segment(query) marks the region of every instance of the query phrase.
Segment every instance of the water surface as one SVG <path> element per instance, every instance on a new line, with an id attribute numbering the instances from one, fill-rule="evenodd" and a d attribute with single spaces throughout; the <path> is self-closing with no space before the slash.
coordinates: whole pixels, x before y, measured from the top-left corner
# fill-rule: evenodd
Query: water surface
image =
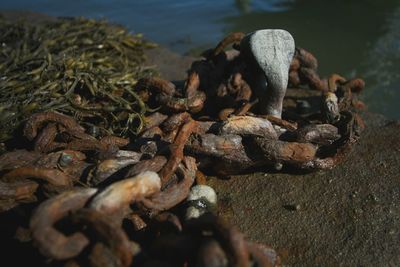
<path id="1" fill-rule="evenodd" d="M 374 0 L 333 0 L 329 1 L 313 0 L 223 0 L 216 1 L 206 0 L 176 0 L 172 1 L 154 0 L 139 1 L 121 0 L 34 0 L 2 0 L 0 4 L 0 9 L 29 10 L 56 16 L 82 16 L 96 18 L 104 18 L 124 25 L 134 32 L 142 32 L 148 38 L 162 44 L 175 51 L 183 54 L 214 46 L 226 34 L 233 31 L 242 31 L 247 32 L 262 28 L 284 28 L 292 33 L 298 45 L 314 53 L 320 61 L 320 74 L 327 75 L 336 72 L 348 78 L 361 77 L 367 81 L 367 87 L 363 94 L 363 98 L 371 111 L 380 112 L 391 118 L 400 118 L 400 0 Z"/>

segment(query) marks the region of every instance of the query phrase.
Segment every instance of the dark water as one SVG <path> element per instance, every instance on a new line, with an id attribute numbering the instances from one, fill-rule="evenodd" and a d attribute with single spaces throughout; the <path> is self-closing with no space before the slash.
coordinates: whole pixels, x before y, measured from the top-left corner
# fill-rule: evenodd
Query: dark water
<path id="1" fill-rule="evenodd" d="M 349 78 L 357 76 L 366 79 L 367 87 L 362 96 L 371 111 L 380 112 L 391 118 L 400 118 L 400 0 L 352 0 L 334 0 L 330 1 L 314 0 L 223 0 L 216 1 L 208 0 L 176 0 L 172 1 L 162 0 L 29 0 L 1 0 L 0 9 L 20 9 L 41 12 L 57 16 L 80 16 L 102 18 L 125 25 L 134 32 L 144 32 L 146 37 L 183 54 L 214 46 L 224 35 L 232 31 L 242 31 L 247 32 L 262 28 L 284 28 L 292 33 L 298 45 L 314 53 L 319 60 L 321 74 L 326 75 L 335 72 Z"/>

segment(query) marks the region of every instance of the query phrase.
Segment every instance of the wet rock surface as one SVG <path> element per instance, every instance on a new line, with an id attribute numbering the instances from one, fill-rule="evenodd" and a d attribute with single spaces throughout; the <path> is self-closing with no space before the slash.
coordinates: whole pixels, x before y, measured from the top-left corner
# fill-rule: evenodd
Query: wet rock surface
<path id="1" fill-rule="evenodd" d="M 305 174 L 281 173 L 258 173 L 240 176 L 232 176 L 228 181 L 212 177 L 208 183 L 216 190 L 221 202 L 220 212 L 238 226 L 253 241 L 267 242 L 275 248 L 281 256 L 284 265 L 295 266 L 397 266 L 400 262 L 400 201 L 400 144 L 398 140 L 400 129 L 400 122 L 387 120 L 381 115 L 367 113 L 364 116 L 367 126 L 359 142 L 354 147 L 343 163 L 332 170 Z"/>

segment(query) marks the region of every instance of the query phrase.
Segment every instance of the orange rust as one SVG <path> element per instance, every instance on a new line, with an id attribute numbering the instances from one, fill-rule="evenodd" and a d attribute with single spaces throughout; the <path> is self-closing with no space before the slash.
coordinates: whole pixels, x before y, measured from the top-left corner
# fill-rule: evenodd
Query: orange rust
<path id="1" fill-rule="evenodd" d="M 121 227 L 116 227 L 114 223 L 110 220 L 102 213 L 96 210 L 85 208 L 87 209 L 82 209 L 73 214 L 71 220 L 76 224 L 81 224 L 85 225 L 89 228 L 94 231 L 101 241 L 104 242 L 114 255 L 117 256 L 120 262 L 120 266 L 127 267 L 131 265 L 133 256 L 132 253 L 132 247 L 130 241 L 128 237 Z"/>
<path id="2" fill-rule="evenodd" d="M 220 42 L 218 44 L 214 49 L 213 54 L 213 56 L 217 56 L 219 54 L 229 45 L 233 43 L 237 43 L 241 41 L 245 35 L 243 32 L 233 32 L 228 35 Z"/>
<path id="3" fill-rule="evenodd" d="M 250 260 L 249 254 L 248 247 L 245 240 L 244 234 L 240 232 L 236 226 L 229 225 L 225 220 L 221 218 L 217 218 L 215 221 L 215 229 L 218 234 L 221 238 L 225 240 L 224 246 L 227 251 L 231 256 L 230 266 L 244 267 L 249 266 L 249 258 Z"/>
<path id="4" fill-rule="evenodd" d="M 140 173 L 147 171 L 159 172 L 165 164 L 166 164 L 167 160 L 164 156 L 155 156 L 154 158 L 146 160 L 142 160 L 137 163 L 130 168 L 125 175 L 126 178 L 138 175 Z"/>
<path id="5" fill-rule="evenodd" d="M 151 128 L 158 126 L 166 120 L 168 119 L 168 116 L 159 112 L 155 112 L 150 115 L 146 116 L 144 120 L 145 121 L 145 125 L 142 131 L 143 132 Z"/>
<path id="6" fill-rule="evenodd" d="M 289 82 L 294 86 L 298 86 L 301 82 L 298 71 L 294 71 L 294 70 L 289 72 Z"/>
<path id="7" fill-rule="evenodd" d="M 55 223 L 69 214 L 84 207 L 88 199 L 93 196 L 97 189 L 90 189 L 70 190 L 43 202 L 36 210 L 32 216 L 30 222 L 30 228 L 32 232 L 32 238 L 35 244 L 43 254 L 47 257 L 58 260 L 65 260 L 75 257 L 80 254 L 83 249 L 90 243 L 89 239 L 81 232 L 76 232 L 67 236 L 62 233 L 52 226 Z"/>
<path id="8" fill-rule="evenodd" d="M 37 160 L 41 158 L 42 154 L 38 152 L 32 151 L 20 150 L 16 150 L 14 151 L 5 153 L 0 156 L 0 169 L 1 171 L 14 169 L 20 167 L 29 165 L 34 164 Z"/>
<path id="9" fill-rule="evenodd" d="M 308 51 L 302 48 L 298 48 L 300 47 L 296 48 L 296 52 L 295 57 L 300 61 L 300 65 L 303 67 L 309 68 L 314 70 L 316 71 L 318 67 L 318 62 L 314 55 Z"/>
<path id="10" fill-rule="evenodd" d="M 3 176 L 3 180 L 10 180 L 30 178 L 35 178 L 44 180 L 53 185 L 60 186 L 72 186 L 72 177 L 70 177 L 63 172 L 57 169 L 53 169 L 33 167 L 20 167 L 9 172 Z"/>
<path id="11" fill-rule="evenodd" d="M 53 142 L 57 135 L 58 131 L 57 127 L 55 123 L 50 123 L 39 133 L 35 141 L 34 148 L 35 151 L 44 152 L 44 153 L 49 152 L 51 147 L 51 143 Z"/>
<path id="12" fill-rule="evenodd" d="M 206 96 L 204 92 L 200 91 L 196 91 L 198 92 L 195 92 L 194 96 L 190 98 L 188 98 L 188 110 L 192 113 L 197 113 L 201 111 L 203 109 L 205 100 L 206 100 Z"/>
<path id="13" fill-rule="evenodd" d="M 270 115 L 264 115 L 260 117 L 262 117 L 267 119 L 272 123 L 282 127 L 286 129 L 294 131 L 295 130 L 297 130 L 298 126 L 296 122 L 290 122 L 286 120 L 278 118 L 274 116 Z"/>
<path id="14" fill-rule="evenodd" d="M 129 215 L 128 215 L 127 219 L 131 222 L 135 231 L 139 231 L 146 228 L 147 226 L 146 222 L 137 214 L 133 213 Z"/>
<path id="15" fill-rule="evenodd" d="M 172 143 L 175 139 L 179 131 L 179 128 L 175 129 L 167 133 L 163 136 L 163 140 L 167 142 Z"/>
<path id="16" fill-rule="evenodd" d="M 116 146 L 120 148 L 125 146 L 129 144 L 129 140 L 128 138 L 124 138 L 116 136 L 113 136 L 109 135 L 111 136 L 106 136 L 102 138 L 101 137 L 100 143 L 103 144 L 108 145 L 112 145 Z"/>
<path id="17" fill-rule="evenodd" d="M 236 88 L 241 86 L 243 78 L 242 80 L 242 74 L 238 72 L 234 74 L 231 77 L 231 83 L 235 88 L 236 86 Z"/>
<path id="18" fill-rule="evenodd" d="M 140 134 L 141 137 L 146 138 L 153 138 L 159 136 L 159 137 L 163 136 L 163 133 L 160 127 L 156 126 L 151 128 L 150 128 Z"/>
<path id="19" fill-rule="evenodd" d="M 191 119 L 191 115 L 187 112 L 182 112 L 180 113 L 174 114 L 170 116 L 165 120 L 161 126 L 164 132 L 170 132 L 177 129 L 182 125 L 187 122 Z"/>
<path id="20" fill-rule="evenodd" d="M 363 130 L 364 130 L 366 126 L 364 121 L 359 114 L 355 113 L 353 114 L 354 116 L 354 121 L 357 126 L 360 127 L 361 132 Z"/>
<path id="21" fill-rule="evenodd" d="M 362 101 L 358 100 L 353 100 L 352 102 L 352 106 L 357 109 L 360 110 L 366 110 L 367 108 L 366 104 Z"/>
<path id="22" fill-rule="evenodd" d="M 298 58 L 294 57 L 292 60 L 292 61 L 290 65 L 289 69 L 290 73 L 292 71 L 297 71 L 300 67 L 300 60 Z"/>
<path id="23" fill-rule="evenodd" d="M 205 185 L 207 184 L 207 180 L 205 175 L 204 174 L 204 173 L 199 170 L 198 171 L 197 169 L 196 174 L 195 180 L 197 185 Z"/>
<path id="24" fill-rule="evenodd" d="M 191 98 L 195 96 L 195 94 L 198 89 L 200 85 L 200 81 L 199 74 L 196 72 L 191 72 L 188 77 L 186 82 L 185 87 L 186 96 L 187 98 Z"/>
<path id="25" fill-rule="evenodd" d="M 218 116 L 219 120 L 223 121 L 227 120 L 229 116 L 235 112 L 235 109 L 233 108 L 224 108 L 226 109 L 222 109 L 219 113 Z"/>
<path id="26" fill-rule="evenodd" d="M 25 125 L 24 130 L 24 134 L 29 140 L 33 140 L 37 135 L 38 128 L 40 128 L 44 123 L 49 122 L 54 122 L 62 125 L 69 130 L 84 133 L 84 128 L 77 123 L 73 118 L 59 113 L 53 112 L 43 112 L 41 113 L 36 113 L 30 117 Z"/>
<path id="27" fill-rule="evenodd" d="M 320 78 L 319 76 L 314 69 L 308 68 L 300 68 L 301 80 L 303 80 L 313 89 L 321 91 L 325 91 L 326 89 L 323 82 Z"/>
<path id="28" fill-rule="evenodd" d="M 101 143 L 101 142 L 95 139 L 93 140 L 74 140 L 69 143 L 66 144 L 66 148 L 71 150 L 84 151 L 96 150 L 97 151 L 107 151 L 109 147 L 109 145 L 105 143 Z"/>
<path id="29" fill-rule="evenodd" d="M 235 115 L 239 116 L 244 115 L 255 105 L 260 101 L 257 99 L 253 100 L 255 101 L 245 103 L 244 105 L 237 109 L 236 108 Z"/>
<path id="30" fill-rule="evenodd" d="M 24 200 L 32 198 L 33 195 L 36 191 L 39 185 L 35 182 L 31 181 L 26 181 L 7 183 L 0 181 L 0 198 L 8 198 L 17 200 Z"/>
<path id="31" fill-rule="evenodd" d="M 162 184 L 164 187 L 168 183 L 171 178 L 171 176 L 175 173 L 176 169 L 182 160 L 184 156 L 183 151 L 185 144 L 191 134 L 195 131 L 197 126 L 197 122 L 190 118 L 181 128 L 178 133 L 175 139 L 173 144 L 170 145 L 170 149 L 171 153 L 170 157 L 167 162 L 162 169 L 159 174 L 161 179 Z"/>
<path id="32" fill-rule="evenodd" d="M 167 80 L 155 77 L 150 77 L 152 78 L 143 78 L 138 81 L 138 91 L 142 88 L 151 88 L 159 90 L 160 92 L 170 96 L 174 95 L 175 91 L 175 85 L 171 82 Z"/>
<path id="33" fill-rule="evenodd" d="M 170 209 L 186 199 L 190 191 L 190 189 L 195 179 L 195 175 L 197 168 L 194 158 L 190 157 L 184 157 L 182 161 L 183 161 L 185 166 L 181 164 L 176 168 L 177 173 L 183 175 L 183 179 L 177 183 L 172 185 L 167 184 L 165 185 L 169 186 L 162 191 L 156 193 L 150 197 L 143 199 L 142 204 L 148 209 L 150 209 L 157 213 L 158 212 Z"/>
<path id="34" fill-rule="evenodd" d="M 316 154 L 316 149 L 313 145 L 306 143 L 289 142 L 285 142 L 284 144 L 279 151 L 280 157 L 285 160 L 297 162 L 307 162 L 314 159 Z"/>
<path id="35" fill-rule="evenodd" d="M 174 214 L 170 212 L 165 211 L 155 216 L 154 219 L 156 222 L 160 224 L 167 223 L 174 226 L 176 231 L 179 232 L 183 231 L 182 230 L 182 225 L 178 217 Z"/>
<path id="36" fill-rule="evenodd" d="M 365 82 L 361 79 L 357 78 L 359 79 L 353 79 L 344 84 L 343 89 L 344 91 L 348 91 L 349 90 L 354 93 L 359 93 L 363 90 L 365 86 Z"/>
<path id="37" fill-rule="evenodd" d="M 34 182 L 28 181 L 24 183 L 19 185 L 15 188 L 15 197 L 17 200 L 26 199 L 30 198 L 36 191 L 38 186 L 38 184 Z"/>
<path id="38" fill-rule="evenodd" d="M 334 93 L 335 92 L 337 91 L 337 87 L 338 83 L 340 85 L 346 82 L 346 79 L 343 77 L 337 74 L 333 74 L 329 77 L 328 82 L 328 87 L 329 91 Z"/>
<path id="39" fill-rule="evenodd" d="M 241 80 L 241 82 L 238 93 L 235 100 L 237 101 L 241 101 L 245 100 L 246 101 L 250 101 L 250 99 L 252 95 L 252 91 L 249 85 L 245 80 Z"/>

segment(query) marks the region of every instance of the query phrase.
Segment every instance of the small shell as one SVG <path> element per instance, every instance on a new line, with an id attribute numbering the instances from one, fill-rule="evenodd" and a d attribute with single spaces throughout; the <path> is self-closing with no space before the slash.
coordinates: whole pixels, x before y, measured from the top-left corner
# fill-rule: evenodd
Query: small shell
<path id="1" fill-rule="evenodd" d="M 73 160 L 73 159 L 72 155 L 71 155 L 67 153 L 62 153 L 59 159 L 59 161 L 58 161 L 61 167 L 65 167 L 69 165 Z"/>
<path id="2" fill-rule="evenodd" d="M 340 118 L 340 112 L 338 104 L 338 100 L 337 96 L 334 93 L 328 92 L 323 95 L 322 112 L 323 115 L 325 119 L 328 123 L 333 123 L 337 122 Z"/>
<path id="3" fill-rule="evenodd" d="M 188 207 L 186 211 L 186 215 L 185 217 L 187 220 L 197 218 L 203 214 L 210 211 L 216 206 L 217 202 L 217 197 L 216 193 L 212 187 L 205 185 L 197 185 L 192 187 L 188 197 L 186 201 L 188 203 Z"/>

